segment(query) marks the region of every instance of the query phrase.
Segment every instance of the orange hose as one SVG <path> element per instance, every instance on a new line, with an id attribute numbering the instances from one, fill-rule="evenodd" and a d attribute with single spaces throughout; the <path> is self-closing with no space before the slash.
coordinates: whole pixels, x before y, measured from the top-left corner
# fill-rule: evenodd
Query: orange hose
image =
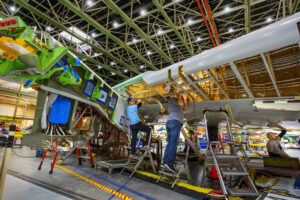
<path id="1" fill-rule="evenodd" d="M 213 43 L 214 48 L 216 46 L 213 36 L 209 27 L 204 13 L 200 2 L 201 1 L 197 0 L 197 3 L 199 8 L 204 21 L 208 31 L 211 39 Z"/>
<path id="2" fill-rule="evenodd" d="M 207 0 L 204 0 L 206 8 L 207 8 L 207 10 L 210 20 L 212 24 L 213 30 L 215 33 L 218 45 L 220 45 L 220 41 L 216 28 L 211 14 L 209 6 Z"/>

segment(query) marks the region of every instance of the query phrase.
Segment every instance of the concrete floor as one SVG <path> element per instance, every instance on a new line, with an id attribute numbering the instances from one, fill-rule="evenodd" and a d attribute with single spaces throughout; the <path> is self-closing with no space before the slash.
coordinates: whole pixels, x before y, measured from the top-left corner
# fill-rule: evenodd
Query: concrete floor
<path id="1" fill-rule="evenodd" d="M 13 149 L 10 160 L 3 199 L 7 200 L 16 199 L 21 199 L 25 200 L 30 199 L 51 199 L 53 196 L 53 199 L 98 199 L 102 200 L 121 199 L 118 197 L 114 196 L 110 193 L 57 167 L 55 167 L 52 175 L 49 174 L 50 165 L 51 161 L 50 157 L 46 159 L 41 170 L 37 170 L 41 158 L 35 158 L 35 151 L 32 151 L 25 147 L 22 149 Z M 116 172 L 110 175 L 104 170 L 90 168 L 89 163 L 85 162 L 82 166 L 78 166 L 75 157 L 67 160 L 63 167 L 79 175 L 109 188 L 136 200 L 165 200 L 169 199 L 176 200 L 189 200 L 193 198 L 142 180 L 134 177 L 130 181 L 128 176 Z M 2 162 L 3 150 L 0 155 L 1 162 Z M 51 187 L 51 191 L 44 187 Z M 15 192 L 15 188 L 18 188 L 18 193 Z"/>
<path id="2" fill-rule="evenodd" d="M 2 199 L 4 200 L 23 199 L 32 199 L 47 200 L 51 199 L 60 200 L 71 200 L 71 198 L 69 198 L 41 187 L 23 180 L 19 178 L 13 176 L 9 174 L 7 174 L 5 184 L 4 191 Z M 17 190 L 18 192 L 15 191 Z"/>

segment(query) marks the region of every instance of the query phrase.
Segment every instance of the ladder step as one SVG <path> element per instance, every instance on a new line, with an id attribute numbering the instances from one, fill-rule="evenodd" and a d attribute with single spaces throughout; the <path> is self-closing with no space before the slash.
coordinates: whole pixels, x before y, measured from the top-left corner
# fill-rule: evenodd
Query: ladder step
<path id="1" fill-rule="evenodd" d="M 78 158 L 89 159 L 91 158 L 88 156 L 78 156 Z"/>
<path id="2" fill-rule="evenodd" d="M 130 159 L 139 160 L 142 158 L 136 155 L 130 155 L 129 157 Z"/>
<path id="3" fill-rule="evenodd" d="M 259 196 L 259 194 L 254 190 L 241 189 L 231 188 L 227 188 L 228 193 L 232 196 L 252 196 L 256 197 L 254 196 Z"/>
<path id="4" fill-rule="evenodd" d="M 219 159 L 234 159 L 241 158 L 237 155 L 233 155 L 225 154 L 215 154 L 216 158 Z"/>
<path id="5" fill-rule="evenodd" d="M 221 144 L 221 141 L 211 141 L 208 143 L 213 144 Z M 222 144 L 234 144 L 234 142 L 227 141 L 223 141 L 225 142 L 222 142 Z"/>
<path id="6" fill-rule="evenodd" d="M 169 177 L 176 178 L 178 173 L 174 173 L 165 171 L 159 171 L 159 174 L 161 174 Z"/>
<path id="7" fill-rule="evenodd" d="M 250 174 L 247 172 L 242 171 L 234 170 L 221 169 L 224 176 L 228 176 L 226 175 L 231 176 L 231 175 L 234 176 L 245 176 Z"/>
<path id="8" fill-rule="evenodd" d="M 79 149 L 88 149 L 88 147 L 76 147 Z"/>
<path id="9" fill-rule="evenodd" d="M 128 170 L 133 170 L 135 168 L 136 164 L 128 164 L 123 167 L 123 168 L 130 169 Z"/>

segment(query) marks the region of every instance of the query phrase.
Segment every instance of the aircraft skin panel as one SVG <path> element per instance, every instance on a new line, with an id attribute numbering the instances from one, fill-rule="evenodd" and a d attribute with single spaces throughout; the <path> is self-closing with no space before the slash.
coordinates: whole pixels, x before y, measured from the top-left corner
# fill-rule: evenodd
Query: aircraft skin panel
<path id="1" fill-rule="evenodd" d="M 225 109 L 227 102 L 230 106 L 234 117 L 238 122 L 241 122 L 246 125 L 250 125 L 263 126 L 268 122 L 274 123 L 278 123 L 282 121 L 295 121 L 295 119 L 300 119 L 300 111 L 295 111 L 280 109 L 282 110 L 266 109 L 259 109 L 261 108 L 256 109 L 253 105 L 253 100 L 247 99 L 241 99 L 237 100 L 231 100 L 211 101 L 193 102 L 189 103 L 189 110 L 184 112 L 185 121 L 190 122 L 188 121 L 193 121 L 200 122 L 203 118 L 203 111 L 205 108 L 215 110 L 220 108 Z M 145 105 L 140 108 L 141 115 L 147 115 L 150 120 L 154 119 L 160 111 L 159 105 Z M 300 129 L 300 123 L 298 123 L 298 129 Z"/>
<path id="2" fill-rule="evenodd" d="M 297 23 L 300 22 L 300 12 L 260 29 L 247 34 L 216 47 L 206 51 L 187 59 L 172 65 L 159 71 L 152 72 L 143 77 L 144 81 L 152 86 L 164 82 L 168 82 L 168 70 L 171 69 L 173 79 L 174 78 L 178 78 L 178 67 L 184 66 L 186 74 L 194 73 L 214 67 L 226 64 L 245 58 L 251 57 L 287 46 L 298 43 L 299 39 L 299 32 L 297 27 Z"/>
<path id="3" fill-rule="evenodd" d="M 127 102 L 121 98 L 119 98 L 117 103 L 115 111 L 113 117 L 113 122 L 119 126 L 124 132 L 128 133 L 130 132 L 129 121 L 126 112 L 126 108 Z"/>
<path id="4" fill-rule="evenodd" d="M 266 67 L 260 54 L 246 59 L 236 61 L 235 65 L 245 83 L 255 98 L 279 97 L 275 89 L 274 83 L 279 90 L 281 96 L 300 96 L 300 79 L 298 65 L 300 61 L 300 50 L 298 45 L 292 45 L 266 53 L 268 65 Z M 191 101 L 241 99 L 250 98 L 240 81 L 236 76 L 230 65 L 225 65 L 210 69 L 209 72 L 205 71 L 201 71 L 188 75 L 185 71 L 184 66 L 180 67 L 180 73 L 179 78 L 169 80 L 169 82 L 175 82 L 177 87 L 182 94 L 189 94 Z M 168 82 L 164 82 L 153 86 L 147 84 L 144 80 L 125 87 L 124 90 L 127 95 L 142 99 L 147 102 L 152 98 L 160 98 L 162 103 L 168 102 L 163 99 L 173 94 L 171 93 L 166 93 L 163 89 L 163 85 Z M 272 75 L 275 81 L 273 83 L 267 68 L 268 66 L 272 70 Z M 156 103 L 154 100 L 152 103 Z"/>

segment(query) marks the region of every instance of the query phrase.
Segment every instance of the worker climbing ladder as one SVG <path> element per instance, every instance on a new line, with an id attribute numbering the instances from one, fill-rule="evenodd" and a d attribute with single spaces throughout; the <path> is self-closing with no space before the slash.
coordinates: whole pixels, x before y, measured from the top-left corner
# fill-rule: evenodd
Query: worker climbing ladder
<path id="1" fill-rule="evenodd" d="M 206 172 L 206 168 L 210 167 L 215 168 L 216 174 L 210 174 L 211 177 L 216 177 L 220 180 L 220 185 L 226 200 L 230 197 L 253 197 L 260 196 L 246 169 L 241 161 L 240 157 L 237 153 L 236 145 L 235 145 L 232 134 L 227 111 L 221 110 L 204 110 L 204 117 L 206 132 L 206 136 L 208 144 L 208 149 L 206 155 L 205 164 L 203 172 L 204 176 Z M 218 125 L 221 118 L 226 120 L 226 125 L 228 141 L 224 141 L 216 139 L 218 134 Z M 238 178 L 240 182 L 244 181 L 247 187 L 237 188 L 233 187 L 232 182 L 233 178 Z M 217 145 L 222 145 L 222 143 L 230 147 L 229 153 L 224 151 L 216 151 L 215 149 Z M 229 177 L 230 183 L 225 185 L 224 179 Z M 213 121 L 211 124 L 210 120 Z"/>

